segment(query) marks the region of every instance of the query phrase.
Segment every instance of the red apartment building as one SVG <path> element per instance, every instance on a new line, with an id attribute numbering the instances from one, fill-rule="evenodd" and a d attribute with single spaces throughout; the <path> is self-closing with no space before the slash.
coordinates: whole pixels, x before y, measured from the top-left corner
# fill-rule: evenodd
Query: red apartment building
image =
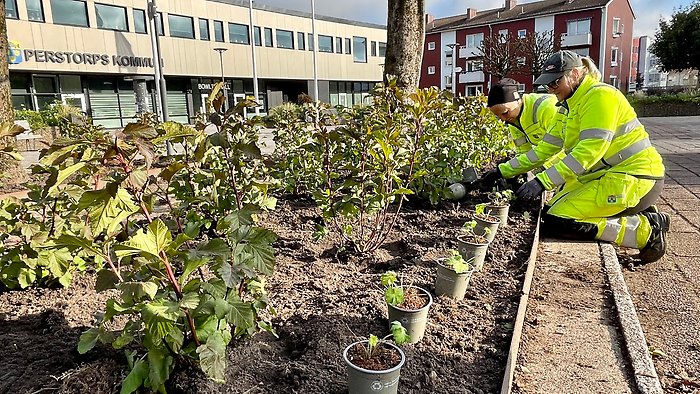
<path id="1" fill-rule="evenodd" d="M 420 83 L 421 87 L 437 86 L 443 89 L 452 89 L 457 95 L 474 95 L 480 92 L 487 92 L 490 84 L 496 82 L 496 78 L 482 71 L 477 49 L 485 36 L 499 34 L 517 37 L 533 32 L 554 31 L 555 35 L 561 37 L 560 49 L 567 49 L 592 58 L 603 74 L 603 81 L 617 87 L 624 92 L 628 91 L 631 79 L 632 41 L 632 30 L 635 16 L 629 0 L 546 0 L 518 5 L 516 0 L 505 0 L 505 7 L 480 11 L 469 7 L 465 14 L 436 19 L 430 15 L 426 15 L 426 33 Z M 532 75 L 507 75 L 521 82 L 521 91 L 533 91 Z M 457 67 L 456 85 L 451 85 L 455 73 L 453 66 Z M 453 62 L 453 52 L 456 58 Z"/>

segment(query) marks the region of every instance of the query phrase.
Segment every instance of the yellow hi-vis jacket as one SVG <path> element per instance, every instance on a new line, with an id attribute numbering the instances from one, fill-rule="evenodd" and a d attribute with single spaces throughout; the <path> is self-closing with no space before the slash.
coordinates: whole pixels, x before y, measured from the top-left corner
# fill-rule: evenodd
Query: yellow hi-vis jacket
<path id="1" fill-rule="evenodd" d="M 556 119 L 556 123 L 543 138 L 541 142 L 526 154 L 519 155 L 507 163 L 502 163 L 499 168 L 505 177 L 509 166 L 513 171 L 513 176 L 524 173 L 543 164 L 546 160 L 556 154 L 563 148 L 566 153 L 565 157 L 547 170 L 536 175 L 547 191 L 567 183 L 577 181 L 582 183 L 599 178 L 607 172 L 611 172 L 630 175 L 644 179 L 662 179 L 665 171 L 661 157 L 649 141 L 648 134 L 637 118 L 634 110 L 621 92 L 610 85 L 599 82 L 587 74 L 572 96 L 562 102 Z"/>
<path id="2" fill-rule="evenodd" d="M 547 94 L 537 94 L 531 93 L 522 95 L 523 106 L 518 117 L 518 125 L 508 123 L 510 134 L 518 154 L 526 153 L 539 143 L 549 128 L 554 124 L 557 111 L 556 102 L 557 104 L 556 96 Z"/>

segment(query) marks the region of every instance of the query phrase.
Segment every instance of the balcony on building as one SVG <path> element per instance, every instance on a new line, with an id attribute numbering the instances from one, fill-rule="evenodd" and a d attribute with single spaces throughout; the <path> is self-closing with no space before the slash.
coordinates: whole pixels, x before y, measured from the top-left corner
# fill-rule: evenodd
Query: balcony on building
<path id="1" fill-rule="evenodd" d="M 461 47 L 460 49 L 459 47 L 458 57 L 461 58 L 469 58 L 478 57 L 479 53 L 478 48 L 474 47 Z"/>
<path id="2" fill-rule="evenodd" d="M 562 33 L 561 47 L 563 48 L 575 46 L 592 45 L 592 35 L 589 31 L 588 33 L 576 34 Z"/>
<path id="3" fill-rule="evenodd" d="M 459 74 L 459 83 L 469 83 L 484 82 L 485 80 L 483 71 L 473 71 L 469 72 L 464 72 Z"/>

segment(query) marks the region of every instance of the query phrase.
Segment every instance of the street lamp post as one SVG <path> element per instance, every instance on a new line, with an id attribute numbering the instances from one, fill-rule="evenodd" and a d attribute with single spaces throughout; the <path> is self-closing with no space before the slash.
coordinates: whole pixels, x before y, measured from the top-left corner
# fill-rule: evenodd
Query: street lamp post
<path id="1" fill-rule="evenodd" d="M 312 51 L 313 61 L 313 76 L 314 80 L 313 87 L 313 99 L 319 102 L 318 91 L 317 53 L 317 39 L 315 29 L 316 25 L 315 12 L 315 0 L 311 0 L 312 27 L 312 43 L 310 43 L 313 47 L 313 53 Z"/>
<path id="2" fill-rule="evenodd" d="M 451 77 L 452 81 L 451 90 L 454 96 L 456 96 L 457 89 L 457 72 L 462 70 L 457 65 L 457 49 L 460 45 L 458 43 L 446 44 L 452 51 L 452 75 Z"/>
<path id="3" fill-rule="evenodd" d="M 225 109 L 228 109 L 228 97 L 225 80 L 224 73 L 223 53 L 227 51 L 229 49 L 225 48 L 219 47 L 218 48 L 214 48 L 215 51 L 219 53 L 220 61 L 221 78 L 223 93 L 225 100 Z"/>
<path id="4" fill-rule="evenodd" d="M 254 101 L 258 104 L 259 96 L 258 80 L 256 60 L 255 39 L 254 35 L 253 14 L 253 0 L 249 0 L 249 26 L 252 60 L 253 84 Z M 259 116 L 259 105 L 255 105 L 255 114 Z"/>
<path id="5" fill-rule="evenodd" d="M 161 62 L 161 51 L 159 37 L 157 30 L 158 20 L 163 27 L 163 20 L 159 21 L 160 17 L 157 10 L 156 0 L 148 0 L 149 32 L 153 56 L 155 92 L 161 109 L 160 114 L 160 119 L 164 122 L 169 121 L 167 98 L 167 89 Z M 175 153 L 170 141 L 166 141 L 167 156 L 171 156 Z"/>

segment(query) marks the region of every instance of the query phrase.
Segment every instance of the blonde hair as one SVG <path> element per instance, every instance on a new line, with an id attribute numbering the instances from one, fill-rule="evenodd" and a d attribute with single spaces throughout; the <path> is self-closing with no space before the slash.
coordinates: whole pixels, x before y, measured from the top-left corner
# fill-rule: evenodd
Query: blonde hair
<path id="1" fill-rule="evenodd" d="M 581 59 L 585 73 L 589 75 L 597 81 L 600 81 L 602 77 L 601 73 L 593 61 L 590 57 L 582 56 Z"/>

